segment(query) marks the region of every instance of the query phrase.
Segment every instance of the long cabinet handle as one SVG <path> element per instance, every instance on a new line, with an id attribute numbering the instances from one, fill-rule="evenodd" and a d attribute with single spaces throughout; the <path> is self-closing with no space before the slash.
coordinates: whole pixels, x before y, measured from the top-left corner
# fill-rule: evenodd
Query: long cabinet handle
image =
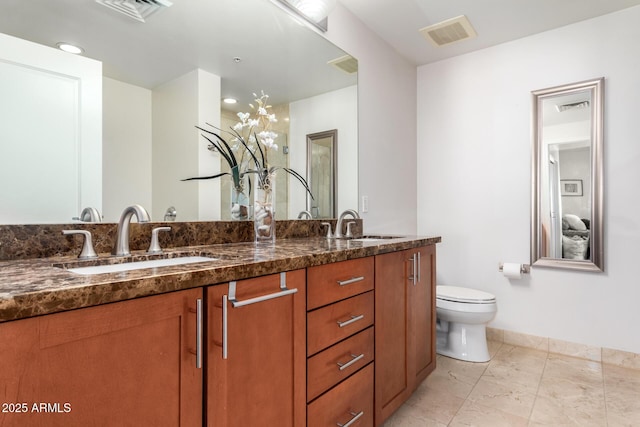
<path id="1" fill-rule="evenodd" d="M 203 353 L 203 302 L 200 298 L 195 302 L 197 303 L 196 308 L 196 369 L 202 369 Z"/>
<path id="2" fill-rule="evenodd" d="M 264 295 L 257 297 L 241 301 L 239 301 L 235 298 L 237 282 L 233 281 L 229 283 L 229 300 L 234 308 L 237 308 L 273 299 L 297 293 L 297 288 L 291 289 L 286 288 L 286 274 L 284 271 L 280 276 L 280 287 L 281 291 L 275 293 Z"/>
<path id="3" fill-rule="evenodd" d="M 337 283 L 340 285 L 338 286 L 343 286 L 358 282 L 362 281 L 366 278 L 363 276 L 360 276 L 356 277 L 352 277 L 351 279 L 340 281 L 342 280 L 338 280 Z"/>
<path id="4" fill-rule="evenodd" d="M 352 359 L 346 363 L 342 363 L 338 362 L 337 365 L 339 366 L 339 370 L 341 371 L 348 368 L 349 367 L 360 360 L 364 358 L 364 354 L 357 355 L 351 354 Z"/>
<path id="5" fill-rule="evenodd" d="M 417 269 L 417 282 L 420 283 L 421 281 L 421 254 L 419 250 L 417 253 L 417 263 L 416 261 Z"/>
<path id="6" fill-rule="evenodd" d="M 409 278 L 414 286 L 417 284 L 417 258 L 415 252 L 408 261 L 412 263 L 412 273 L 410 277 Z"/>
<path id="7" fill-rule="evenodd" d="M 226 360 L 228 356 L 228 344 L 227 346 L 228 338 L 228 311 L 227 307 L 228 299 L 227 295 L 223 295 L 222 300 L 222 357 Z"/>
<path id="8" fill-rule="evenodd" d="M 354 423 L 360 418 L 364 415 L 364 411 L 361 411 L 357 413 L 351 412 L 349 413 L 353 416 L 352 417 L 348 422 L 344 424 L 340 423 L 336 423 L 338 427 L 348 427 L 352 425 Z"/>
<path id="9" fill-rule="evenodd" d="M 358 315 L 356 316 L 352 315 L 350 319 L 342 322 L 341 321 L 337 321 L 338 326 L 341 328 L 342 328 L 353 323 L 358 321 L 364 319 L 364 315 Z"/>

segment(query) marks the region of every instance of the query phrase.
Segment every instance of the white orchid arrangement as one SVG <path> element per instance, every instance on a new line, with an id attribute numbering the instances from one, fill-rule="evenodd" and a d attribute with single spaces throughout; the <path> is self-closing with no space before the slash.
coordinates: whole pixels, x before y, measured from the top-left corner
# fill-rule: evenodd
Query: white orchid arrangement
<path id="1" fill-rule="evenodd" d="M 257 109 L 253 104 L 249 104 L 252 109 L 256 110 L 256 116 L 252 118 L 250 113 L 240 112 L 237 115 L 241 121 L 233 125 L 233 130 L 239 135 L 239 139 L 243 139 L 251 143 L 256 143 L 256 135 L 260 143 L 264 145 L 267 149 L 273 149 L 277 151 L 278 147 L 275 141 L 279 135 L 271 129 L 273 123 L 277 122 L 276 116 L 268 111 L 273 107 L 267 103 L 269 96 L 263 92 L 259 98 L 254 92 L 255 101 L 258 106 Z M 261 130 L 256 134 L 254 132 L 255 128 Z M 244 130 L 248 130 L 248 135 L 244 134 Z"/>
<path id="2" fill-rule="evenodd" d="M 278 121 L 274 113 L 270 113 L 272 106 L 268 104 L 269 96 L 262 91 L 260 96 L 254 93 L 256 106 L 249 104 L 255 112 L 253 116 L 249 113 L 241 112 L 237 114 L 240 121 L 233 126 L 230 131 L 224 131 L 232 136 L 232 144 L 227 143 L 217 132 L 196 126 L 200 130 L 206 133 L 201 135 L 210 143 L 209 150 L 218 151 L 229 164 L 230 172 L 223 172 L 212 176 L 189 178 L 183 181 L 192 180 L 212 179 L 225 175 L 231 175 L 236 189 L 242 190 L 242 178 L 247 174 L 256 174 L 260 187 L 266 190 L 270 187 L 270 180 L 276 170 L 281 169 L 293 176 L 303 185 L 308 193 L 313 196 L 305 179 L 298 173 L 291 168 L 270 166 L 268 162 L 268 150 L 278 150 L 278 146 L 275 142 L 278 134 L 272 130 L 272 124 Z M 223 130 L 207 123 L 211 127 L 219 131 Z"/>

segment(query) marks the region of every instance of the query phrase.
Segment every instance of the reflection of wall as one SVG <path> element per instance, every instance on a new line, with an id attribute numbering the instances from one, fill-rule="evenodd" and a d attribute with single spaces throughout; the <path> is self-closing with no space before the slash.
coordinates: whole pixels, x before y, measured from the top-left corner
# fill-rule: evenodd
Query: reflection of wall
<path id="1" fill-rule="evenodd" d="M 102 101 L 101 86 L 102 64 L 92 59 L 71 55 L 56 49 L 0 34 L 0 161 L 0 223 L 69 222 L 78 215 L 83 207 L 90 206 L 102 209 L 101 166 Z"/>
<path id="2" fill-rule="evenodd" d="M 104 82 L 104 191 L 105 221 L 117 222 L 123 209 L 132 204 L 140 204 L 150 212 L 153 221 L 162 221 L 167 207 L 174 206 L 178 211 L 177 221 L 219 219 L 219 183 L 211 181 L 203 182 L 181 182 L 185 178 L 215 173 L 219 167 L 214 154 L 206 150 L 206 145 L 200 138 L 194 125 L 206 122 L 218 124 L 219 93 L 219 77 L 199 70 L 194 71 L 156 88 L 152 91 L 106 78 Z"/>
<path id="3" fill-rule="evenodd" d="M 291 127 L 290 139 L 291 153 L 290 166 L 297 171 L 306 171 L 306 135 L 333 129 L 338 129 L 337 152 L 337 211 L 341 212 L 346 209 L 358 209 L 358 139 L 357 116 L 358 107 L 357 98 L 357 87 L 354 86 L 291 103 L 290 107 Z M 290 197 L 289 218 L 295 218 L 300 211 L 306 209 L 306 194 L 304 188 L 296 183 L 292 183 L 290 190 Z"/>
<path id="4" fill-rule="evenodd" d="M 637 123 L 637 103 L 640 93 L 637 71 L 640 67 L 637 41 L 640 37 L 640 6 L 421 67 L 418 70 L 418 229 L 419 233 L 437 233 L 444 237 L 438 248 L 438 283 L 444 285 L 453 284 L 477 288 L 496 294 L 499 310 L 491 326 L 512 331 L 640 353 L 640 341 L 629 338 L 629 329 L 623 326 L 640 324 L 640 313 L 637 309 L 640 287 L 637 283 L 638 243 L 640 239 L 640 199 L 635 197 L 640 176 L 640 128 Z M 530 276 L 512 284 L 497 271 L 497 262 L 528 262 L 530 239 L 530 179 L 531 143 L 530 138 L 531 90 L 590 79 L 605 75 L 604 178 L 605 273 L 583 273 L 534 267 Z M 361 85 L 360 91 L 372 89 Z"/>
<path id="5" fill-rule="evenodd" d="M 140 204 L 150 211 L 152 207 L 152 175 L 151 166 L 152 156 L 151 107 L 152 91 L 104 77 L 103 82 L 103 214 L 105 222 L 117 222 L 123 209 L 133 204 Z M 152 215 L 157 220 L 157 215 Z"/>
<path id="6" fill-rule="evenodd" d="M 215 125 L 219 125 L 220 83 L 219 77 L 201 70 L 196 70 L 154 89 L 153 94 L 153 220 L 159 220 L 169 206 L 175 206 L 178 213 L 177 220 L 187 220 L 195 218 L 202 220 L 219 219 L 219 184 L 216 180 L 181 182 L 180 179 L 217 172 L 211 170 L 212 165 L 216 168 L 215 155 L 206 149 L 206 145 L 201 139 L 195 125 L 206 121 Z"/>
<path id="7" fill-rule="evenodd" d="M 583 196 L 562 196 L 562 208 L 563 214 L 574 214 L 581 218 L 590 218 L 590 202 L 591 198 L 590 177 L 590 151 L 589 147 L 572 149 L 561 149 L 559 153 L 560 165 L 560 180 L 573 180 L 577 179 L 582 180 L 583 188 Z"/>

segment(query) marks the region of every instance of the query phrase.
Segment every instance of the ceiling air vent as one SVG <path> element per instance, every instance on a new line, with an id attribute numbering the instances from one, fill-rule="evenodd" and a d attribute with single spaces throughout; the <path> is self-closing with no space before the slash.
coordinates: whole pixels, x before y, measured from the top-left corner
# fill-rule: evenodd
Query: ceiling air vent
<path id="1" fill-rule="evenodd" d="M 557 111 L 558 112 L 562 112 L 570 110 L 581 109 L 588 108 L 590 104 L 591 103 L 587 100 L 583 101 L 580 101 L 572 103 L 564 104 L 556 104 L 555 107 Z"/>
<path id="2" fill-rule="evenodd" d="M 464 15 L 456 17 L 418 30 L 424 37 L 437 47 L 440 47 L 477 36 L 477 35 L 470 22 Z"/>
<path id="3" fill-rule="evenodd" d="M 353 57 L 349 55 L 347 55 L 334 59 L 328 62 L 331 65 L 349 74 L 352 74 L 358 71 L 358 61 Z"/>
<path id="4" fill-rule="evenodd" d="M 96 0 L 96 2 L 112 9 L 138 21 L 144 23 L 147 18 L 159 10 L 172 6 L 171 2 L 167 0 Z"/>

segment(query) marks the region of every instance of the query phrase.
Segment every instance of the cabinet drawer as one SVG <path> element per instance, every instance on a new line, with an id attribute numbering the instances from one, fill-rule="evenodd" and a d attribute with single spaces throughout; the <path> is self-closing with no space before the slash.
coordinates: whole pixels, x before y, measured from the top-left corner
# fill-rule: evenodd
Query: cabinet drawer
<path id="1" fill-rule="evenodd" d="M 308 359 L 307 364 L 307 400 L 310 401 L 363 367 L 373 360 L 374 352 L 374 329 L 371 327 L 323 351 Z"/>
<path id="2" fill-rule="evenodd" d="M 373 405 L 373 362 L 307 406 L 307 427 L 333 427 L 346 424 L 357 417 L 350 427 L 372 427 L 374 422 Z"/>
<path id="3" fill-rule="evenodd" d="M 312 355 L 335 343 L 344 339 L 372 325 L 374 321 L 374 294 L 372 290 L 368 292 L 307 313 L 307 356 Z"/>
<path id="4" fill-rule="evenodd" d="M 374 289 L 374 257 L 363 258 L 339 262 L 326 265 L 311 267 L 307 269 L 307 309 L 310 310 Z"/>

